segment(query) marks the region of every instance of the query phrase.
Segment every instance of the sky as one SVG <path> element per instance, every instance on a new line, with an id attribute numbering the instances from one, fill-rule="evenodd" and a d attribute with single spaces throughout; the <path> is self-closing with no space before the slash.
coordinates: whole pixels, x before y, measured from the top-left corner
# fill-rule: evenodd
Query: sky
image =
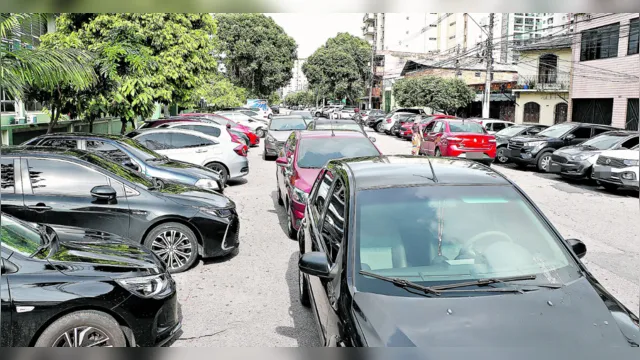
<path id="1" fill-rule="evenodd" d="M 272 17 L 276 23 L 282 27 L 288 35 L 294 38 L 298 45 L 298 58 L 306 58 L 312 54 L 315 50 L 326 42 L 329 38 L 333 37 L 340 32 L 346 32 L 358 37 L 362 37 L 362 20 L 364 13 L 318 14 L 300 13 L 268 13 L 264 15 Z"/>

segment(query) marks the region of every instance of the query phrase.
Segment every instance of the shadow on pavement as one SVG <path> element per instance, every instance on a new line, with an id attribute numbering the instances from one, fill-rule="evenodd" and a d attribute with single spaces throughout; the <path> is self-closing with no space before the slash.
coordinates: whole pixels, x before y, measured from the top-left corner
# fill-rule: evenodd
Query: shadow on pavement
<path id="1" fill-rule="evenodd" d="M 310 309 L 304 307 L 299 300 L 298 273 L 298 264 L 299 252 L 297 251 L 291 254 L 285 278 L 288 286 L 291 303 L 288 311 L 293 321 L 293 327 L 283 326 L 276 327 L 275 331 L 280 335 L 295 339 L 300 347 L 315 347 L 320 346 L 319 337 L 317 331 L 314 317 Z"/>
<path id="2" fill-rule="evenodd" d="M 245 184 L 249 181 L 245 178 L 240 178 L 238 179 L 234 179 L 228 180 L 227 185 L 231 187 L 232 187 Z"/>
<path id="3" fill-rule="evenodd" d="M 279 205 L 277 199 L 277 190 L 273 190 L 271 194 L 271 198 L 273 202 L 274 208 L 273 210 L 268 210 L 269 212 L 276 213 L 278 217 L 278 222 L 282 230 L 286 237 L 287 231 L 287 221 L 286 212 L 284 206 Z"/>

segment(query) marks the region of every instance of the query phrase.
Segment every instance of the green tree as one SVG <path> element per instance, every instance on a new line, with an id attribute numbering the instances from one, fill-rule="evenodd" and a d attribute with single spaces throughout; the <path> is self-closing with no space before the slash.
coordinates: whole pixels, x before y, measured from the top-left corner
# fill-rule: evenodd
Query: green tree
<path id="1" fill-rule="evenodd" d="M 370 79 L 371 73 L 369 66 L 371 51 L 370 45 L 364 40 L 347 33 L 340 33 L 335 37 L 330 39 L 310 56 L 303 66 L 303 71 L 309 82 L 311 88 L 317 91 L 319 96 L 323 98 L 340 99 L 345 98 L 351 102 L 355 102 L 364 95 L 367 80 Z"/>
<path id="2" fill-rule="evenodd" d="M 463 80 L 457 79 L 448 79 L 432 76 L 406 78 L 395 82 L 393 88 L 393 93 L 397 103 L 401 106 L 406 107 L 424 106 L 448 114 L 454 114 L 456 110 L 469 104 L 475 97 L 475 92 L 467 86 Z"/>
<path id="3" fill-rule="evenodd" d="M 229 107 L 238 107 L 246 104 L 247 94 L 246 89 L 236 86 L 227 78 L 221 76 L 217 76 L 214 79 L 201 85 L 195 93 L 193 101 L 197 104 L 203 99 L 206 103 L 206 107 L 216 110 Z"/>
<path id="4" fill-rule="evenodd" d="M 215 14 L 218 27 L 218 36 L 220 43 L 220 53 L 226 68 L 227 75 L 235 85 L 248 89 L 252 96 L 264 98 L 279 88 L 285 86 L 292 77 L 292 69 L 297 56 L 297 44 L 273 19 L 262 14 L 250 13 L 240 14 Z"/>
<path id="5" fill-rule="evenodd" d="M 275 91 L 268 96 L 268 104 L 273 105 L 279 105 L 282 101 L 282 100 L 279 94 Z"/>

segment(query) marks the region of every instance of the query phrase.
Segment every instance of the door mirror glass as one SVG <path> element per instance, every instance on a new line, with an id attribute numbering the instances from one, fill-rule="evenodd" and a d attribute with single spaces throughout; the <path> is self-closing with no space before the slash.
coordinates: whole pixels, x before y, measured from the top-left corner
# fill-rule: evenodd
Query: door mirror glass
<path id="1" fill-rule="evenodd" d="M 112 186 L 106 185 L 99 185 L 91 189 L 91 195 L 98 200 L 107 200 L 105 201 L 115 200 L 116 196 L 116 190 L 111 187 Z"/>
<path id="2" fill-rule="evenodd" d="M 276 159 L 276 164 L 279 166 L 286 166 L 288 165 L 288 161 L 287 158 L 283 157 L 280 157 Z"/>
<path id="3" fill-rule="evenodd" d="M 312 276 L 316 276 L 325 279 L 331 278 L 331 268 L 327 256 L 324 252 L 310 252 L 306 253 L 300 258 L 298 266 L 300 271 L 308 275 Z"/>
<path id="4" fill-rule="evenodd" d="M 583 258 L 586 254 L 587 250 L 586 246 L 581 240 L 575 239 L 568 239 L 567 241 L 572 248 L 574 252 L 578 257 L 579 258 Z"/>

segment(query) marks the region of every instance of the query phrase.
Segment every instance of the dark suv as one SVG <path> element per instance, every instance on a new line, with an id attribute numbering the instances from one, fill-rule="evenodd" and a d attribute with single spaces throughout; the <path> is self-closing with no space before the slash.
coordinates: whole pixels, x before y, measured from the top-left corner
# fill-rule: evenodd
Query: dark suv
<path id="1" fill-rule="evenodd" d="M 523 136 L 517 136 L 510 139 L 504 153 L 508 160 L 520 166 L 535 165 L 539 171 L 549 171 L 551 163 L 551 156 L 554 151 L 563 147 L 573 145 L 579 144 L 595 136 L 608 131 L 615 130 L 617 128 L 605 125 L 571 122 L 565 122 L 550 127 L 536 134 Z"/>

